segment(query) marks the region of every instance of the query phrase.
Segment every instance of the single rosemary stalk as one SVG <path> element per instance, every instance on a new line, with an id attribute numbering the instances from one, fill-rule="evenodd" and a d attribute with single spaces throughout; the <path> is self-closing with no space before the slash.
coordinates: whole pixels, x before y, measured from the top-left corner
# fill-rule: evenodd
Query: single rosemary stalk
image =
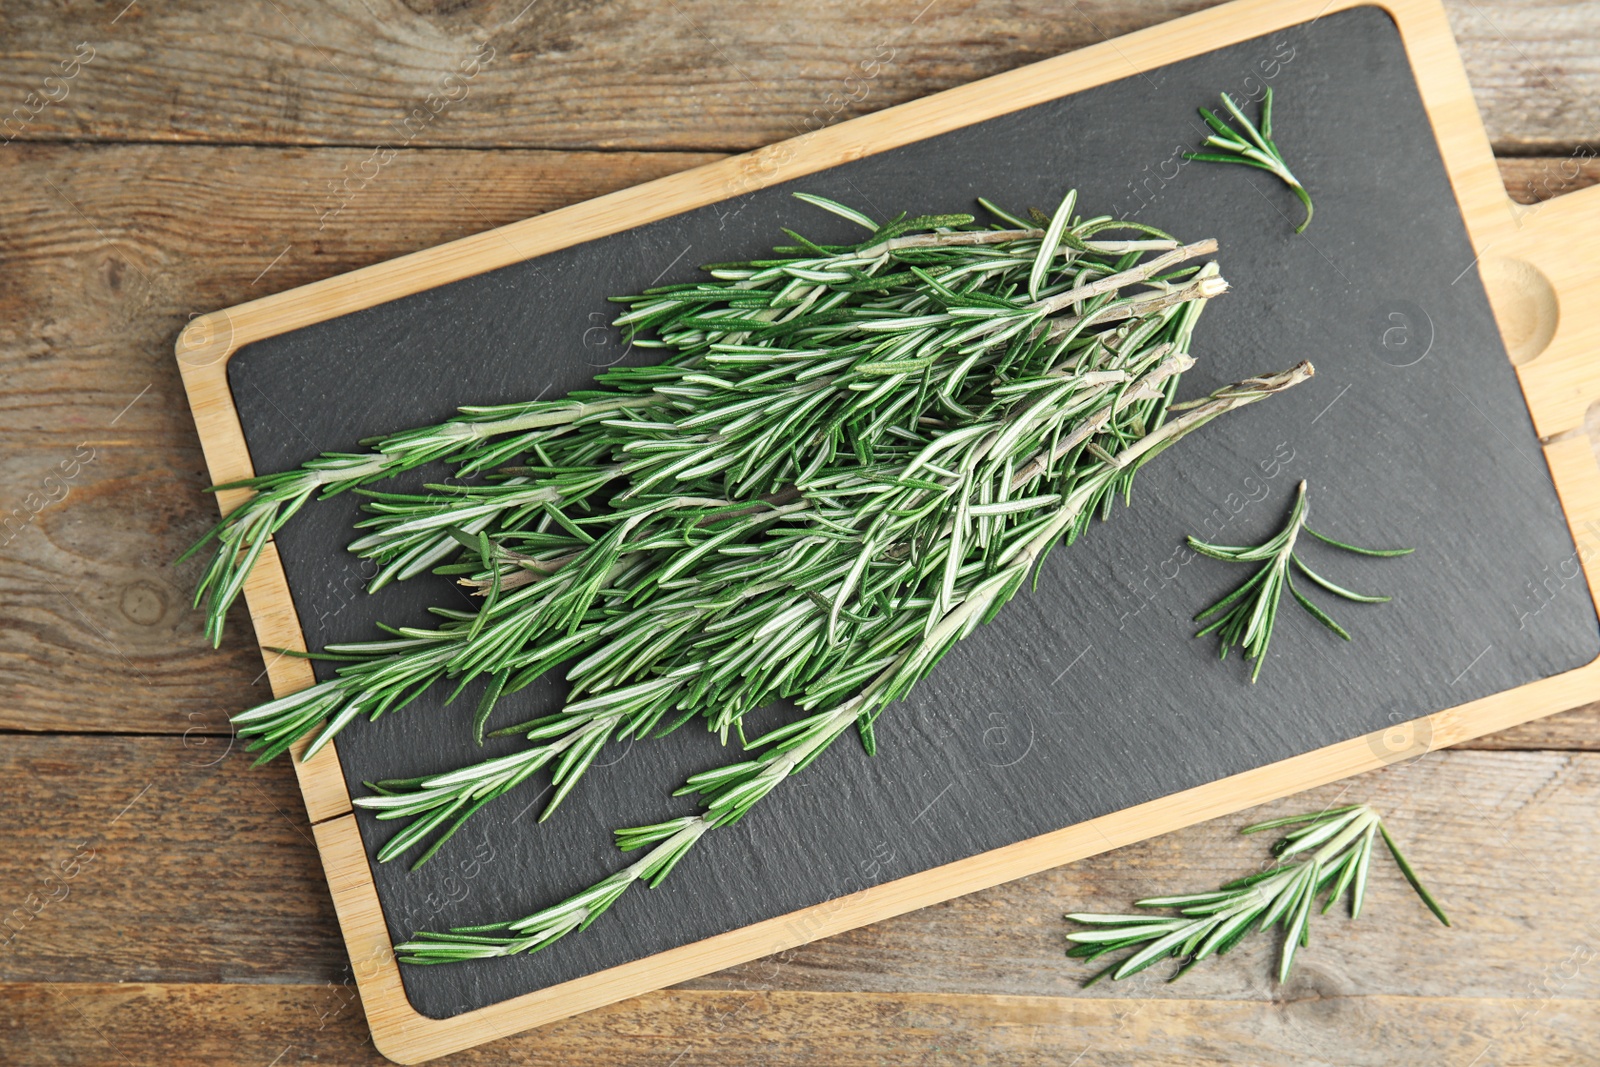
<path id="1" fill-rule="evenodd" d="M 1185 159 L 1218 163 L 1242 164 L 1267 171 L 1286 184 L 1306 208 L 1305 218 L 1294 230 L 1302 234 L 1311 221 L 1314 209 L 1310 195 L 1288 167 L 1272 137 L 1273 88 L 1268 86 L 1261 105 L 1259 127 L 1249 119 L 1227 93 L 1221 93 L 1222 104 L 1243 130 L 1243 135 L 1232 129 L 1225 120 L 1203 107 L 1198 111 L 1214 133 L 1205 140 L 1204 145 L 1219 151 L 1185 153 Z"/>
<path id="2" fill-rule="evenodd" d="M 1317 897 L 1326 891 L 1323 914 L 1348 893 L 1351 919 L 1358 918 L 1364 903 L 1374 839 L 1380 834 L 1406 880 L 1442 924 L 1451 925 L 1443 910 L 1422 885 L 1375 810 L 1363 804 L 1268 821 L 1243 828 L 1245 835 L 1288 826 L 1297 826 L 1273 847 L 1278 860 L 1300 857 L 1299 862 L 1279 865 L 1224 885 L 1216 892 L 1137 900 L 1137 907 L 1178 910 L 1176 916 L 1070 913 L 1065 918 L 1090 928 L 1069 933 L 1069 956 L 1091 960 L 1129 948 L 1137 950 L 1088 979 L 1087 986 L 1108 975 L 1114 980 L 1125 978 L 1169 957 L 1183 960 L 1172 981 L 1209 956 L 1224 954 L 1249 934 L 1281 925 L 1285 934 L 1277 976 L 1279 983 L 1287 981 L 1298 949 L 1309 943 L 1309 918 Z"/>

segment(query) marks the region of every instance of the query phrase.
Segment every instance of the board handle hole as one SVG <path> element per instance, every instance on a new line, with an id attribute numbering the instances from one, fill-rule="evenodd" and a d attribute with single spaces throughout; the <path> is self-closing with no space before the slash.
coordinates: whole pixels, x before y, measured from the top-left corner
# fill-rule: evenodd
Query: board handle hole
<path id="1" fill-rule="evenodd" d="M 1547 349 L 1559 322 L 1559 302 L 1554 287 L 1543 273 L 1524 260 L 1507 257 L 1485 257 L 1480 263 L 1481 278 L 1495 311 L 1505 347 L 1512 362 L 1520 366 L 1530 362 Z"/>

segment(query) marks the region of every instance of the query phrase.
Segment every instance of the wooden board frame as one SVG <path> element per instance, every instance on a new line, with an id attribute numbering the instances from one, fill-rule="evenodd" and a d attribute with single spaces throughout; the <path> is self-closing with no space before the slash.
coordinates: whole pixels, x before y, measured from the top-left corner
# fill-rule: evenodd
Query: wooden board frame
<path id="1" fill-rule="evenodd" d="M 1600 698 L 1600 659 L 1587 666 L 1318 750 L 447 1019 L 423 1017 L 407 999 L 334 745 L 295 765 L 375 1045 L 398 1063 L 420 1062 L 830 935 L 1184 827 Z M 491 270 L 1312 20 L 1371 0 L 1235 0 L 1235 2 L 724 160 L 443 245 L 196 318 L 177 339 L 176 354 L 213 483 L 232 482 L 255 474 L 229 385 L 226 361 L 245 344 Z M 1600 232 L 1600 187 L 1528 208 L 1507 198 L 1440 0 L 1381 0 L 1397 24 L 1508 351 L 1513 360 L 1594 600 L 1600 605 L 1600 471 L 1584 423 L 1600 396 L 1600 275 L 1599 263 L 1571 235 Z M 279 697 L 314 683 L 308 662 L 265 650 L 306 647 L 279 556 L 268 544 L 244 590 L 273 691 Z M 248 498 L 246 490 L 218 494 L 224 513 Z"/>

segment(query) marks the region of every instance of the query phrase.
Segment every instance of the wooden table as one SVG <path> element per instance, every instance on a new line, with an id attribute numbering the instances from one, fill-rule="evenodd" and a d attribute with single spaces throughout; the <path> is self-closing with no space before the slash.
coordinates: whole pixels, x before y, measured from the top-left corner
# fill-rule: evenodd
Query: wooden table
<path id="1" fill-rule="evenodd" d="M 9 0 L 0 18 L 0 160 L 0 811 L 0 1063 L 265 1064 L 382 1062 L 372 1048 L 289 766 L 254 769 L 229 738 L 226 717 L 268 696 L 246 614 L 237 607 L 222 651 L 208 649 L 187 599 L 199 565 L 170 563 L 216 519 L 170 346 L 189 316 L 339 273 L 942 89 L 1207 6 L 1190 0 L 933 0 L 722 6 L 702 1 L 287 0 L 176 5 Z M 1169 986 L 1155 973 L 1082 991 L 1083 967 L 1062 958 L 1065 909 L 1112 910 L 1153 891 L 1207 888 L 1259 863 L 1261 843 L 1234 835 L 1246 816 L 1205 825 L 794 950 L 455 1057 L 459 1063 L 668 1064 L 1066 1063 L 1547 1064 L 1600 1062 L 1600 704 L 1263 808 L 1262 817 L 1351 798 L 1379 805 L 1456 922 L 1438 928 L 1388 866 L 1376 872 L 1370 910 L 1359 923 L 1324 919 L 1287 986 L 1270 981 L 1273 949 L 1262 940 Z M 1509 189 L 1527 203 L 1600 180 L 1600 4 L 1450 0 L 1451 18 Z"/>

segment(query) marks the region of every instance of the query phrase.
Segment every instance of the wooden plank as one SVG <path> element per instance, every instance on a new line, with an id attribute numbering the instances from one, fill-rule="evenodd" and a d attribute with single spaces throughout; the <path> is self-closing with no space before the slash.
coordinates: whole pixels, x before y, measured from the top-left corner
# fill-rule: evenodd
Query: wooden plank
<path id="1" fill-rule="evenodd" d="M 0 975 L 5 980 L 255 982 L 338 975 L 347 960 L 334 928 L 331 903 L 292 770 L 285 764 L 253 769 L 240 747 L 221 737 L 153 738 L 13 734 L 0 741 L 0 810 L 29 815 L 6 820 L 0 838 Z"/>
<path id="2" fill-rule="evenodd" d="M 1519 204 L 1532 205 L 1600 183 L 1600 160 L 1595 152 L 1580 148 L 1569 155 L 1550 157 L 1519 157 L 1501 158 L 1497 161 L 1503 181 L 1511 198 Z M 1590 138 L 1600 137 L 1600 127 L 1596 127 Z"/>
<path id="3" fill-rule="evenodd" d="M 708 0 L 629 0 L 601 5 L 503 0 L 479 3 L 314 2 L 76 5 L 22 0 L 7 5 L 0 42 L 0 92 L 18 139 L 138 140 L 266 143 L 746 150 L 1210 7 L 1215 0 L 1089 0 L 1064 6 L 1045 0 L 977 0 L 958 4 L 908 0 L 834 0 L 727 6 Z M 1491 138 L 1497 147 L 1524 152 L 1591 143 L 1600 121 L 1600 14 L 1593 5 L 1482 0 L 1447 0 L 1450 20 Z"/>
<path id="4" fill-rule="evenodd" d="M 1481 1063 L 1579 1063 L 1600 1041 L 1600 974 L 1592 954 L 1599 931 L 1574 907 L 1600 878 L 1600 842 L 1572 830 L 1589 824 L 1600 797 L 1600 755 L 1443 752 L 850 932 L 462 1054 L 459 1062 L 596 1064 L 689 1063 L 1068 1062 L 1090 1044 L 1084 1063 L 1466 1063 L 1489 1047 Z M 367 1027 L 325 905 L 308 915 L 303 898 L 320 895 L 312 850 L 285 828 L 271 848 L 225 854 L 226 877 L 201 855 L 230 841 L 272 839 L 273 802 L 293 802 L 287 775 L 259 794 L 239 780 L 244 768 L 231 759 L 208 797 L 192 784 L 181 806 L 152 792 L 126 814 L 63 900 L 0 953 L 0 1039 L 14 1063 L 116 1063 L 115 1048 L 137 1063 L 211 1063 L 382 1062 L 366 1041 Z M 1083 991 L 1077 984 L 1088 968 L 1061 957 L 1064 909 L 1119 909 L 1148 892 L 1207 888 L 1259 865 L 1267 842 L 1235 833 L 1243 822 L 1361 799 L 1377 805 L 1456 924 L 1445 931 L 1420 907 L 1386 858 L 1374 868 L 1370 909 L 1361 922 L 1321 918 L 1288 986 L 1272 984 L 1273 947 L 1260 939 L 1168 986 L 1161 970 Z M 66 796 L 61 832 L 116 809 L 173 746 L 170 740 L 31 738 L 4 781 L 38 783 L 0 796 L 38 811 Z M 1 885 L 22 885 L 20 856 L 43 855 L 70 835 L 9 824 L 0 836 Z M 94 764 L 115 768 L 95 795 L 70 799 Z M 284 915 L 318 935 L 297 941 Z"/>
<path id="5" fill-rule="evenodd" d="M 1205 890 L 1257 867 L 1269 842 L 1236 834 L 1249 821 L 1365 799 L 1379 808 L 1456 925 L 1444 931 L 1417 903 L 1387 860 L 1374 869 L 1372 912 L 1361 923 L 1330 916 L 1318 925 L 1300 971 L 1340 994 L 1511 996 L 1573 938 L 1600 936 L 1574 908 L 1600 879 L 1600 842 L 1573 829 L 1589 825 L 1600 802 L 1600 754 L 1444 751 L 831 937 L 686 983 L 700 989 L 1073 995 L 1088 969 L 1062 957 L 1066 910 L 1117 910 L 1150 893 Z M 0 883 L 12 897 L 0 922 L 35 892 L 43 909 L 0 928 L 0 981 L 95 981 L 340 983 L 352 978 L 290 772 L 281 765 L 252 769 L 237 750 L 210 767 L 223 749 L 187 747 L 180 738 L 9 737 L 0 761 L 0 804 L 13 811 L 50 812 L 49 819 L 8 821 L 0 831 Z M 1159 973 L 1092 990 L 1097 996 L 1273 997 L 1271 946 L 1263 940 L 1168 987 Z M 71 879 L 63 866 L 86 840 L 94 853 Z"/>
<path id="6" fill-rule="evenodd" d="M 663 991 L 551 1025 L 539 1031 L 456 1054 L 451 1064 L 607 1066 L 658 1064 L 866 1067 L 889 1063 L 931 1065 L 1003 1063 L 1022 1067 L 1112 1063 L 1170 1067 L 1248 1063 L 1265 1067 L 1385 1067 L 1398 1063 L 1471 1063 L 1536 1063 L 1542 1067 L 1587 1064 L 1600 1032 L 1594 1001 L 1558 993 L 1489 998 L 1310 994 L 1281 1002 L 989 996 L 955 994 L 745 993 Z M 273 985 L 256 987 L 131 983 L 120 984 L 65 983 L 51 986 L 0 984 L 0 1034 L 12 1034 L 10 1050 L 21 1064 L 160 1064 L 166 1067 L 289 1067 L 296 1064 L 382 1065 L 388 1062 L 370 1046 L 352 991 L 336 986 Z"/>
<path id="7" fill-rule="evenodd" d="M 0 153 L 0 169 L 10 193 L 0 204 L 6 260 L 23 266 L 0 291 L 0 374 L 8 385 L 0 403 L 0 512 L 0 591 L 12 613 L 0 643 L 9 699 L 0 704 L 0 729 L 83 730 L 155 733 L 226 732 L 226 716 L 268 696 L 260 660 L 243 607 L 236 608 L 222 652 L 208 648 L 188 600 L 198 565 L 167 566 L 214 521 L 191 419 L 175 399 L 180 387 L 168 346 L 190 314 L 312 281 L 711 161 L 704 154 L 433 151 L 404 156 L 320 229 L 318 191 L 329 178 L 359 166 L 365 151 L 112 145 L 87 147 L 17 144 Z M 1600 181 L 1600 161 L 1548 156 L 1499 160 L 1506 186 L 1517 199 L 1543 199 Z M 1600 747 L 1600 709 L 1530 723 L 1487 743 L 1515 747 Z M 166 202 L 176 189 L 202 226 L 179 225 Z"/>

